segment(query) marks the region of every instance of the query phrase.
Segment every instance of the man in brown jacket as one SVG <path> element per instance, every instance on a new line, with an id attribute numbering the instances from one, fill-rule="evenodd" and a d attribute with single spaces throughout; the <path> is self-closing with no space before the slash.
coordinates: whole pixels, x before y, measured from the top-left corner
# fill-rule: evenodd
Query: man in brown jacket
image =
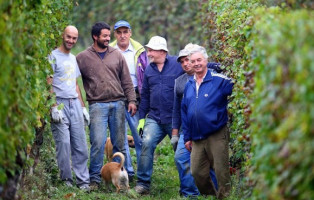
<path id="1" fill-rule="evenodd" d="M 136 97 L 133 85 L 127 64 L 122 54 L 116 49 L 109 46 L 110 36 L 110 26 L 103 22 L 97 22 L 92 28 L 91 34 L 94 42 L 93 45 L 77 55 L 77 60 L 82 76 L 84 88 L 86 92 L 86 97 L 89 104 L 90 121 L 90 140 L 91 144 L 90 157 L 90 180 L 92 189 L 97 188 L 101 180 L 100 171 L 103 164 L 104 154 L 104 148 L 107 137 L 107 127 L 109 124 L 110 136 L 113 146 L 113 153 L 118 152 L 122 152 L 126 157 L 126 150 L 124 145 L 125 135 L 125 102 L 128 102 L 128 112 L 132 112 L 132 117 L 136 112 Z"/>

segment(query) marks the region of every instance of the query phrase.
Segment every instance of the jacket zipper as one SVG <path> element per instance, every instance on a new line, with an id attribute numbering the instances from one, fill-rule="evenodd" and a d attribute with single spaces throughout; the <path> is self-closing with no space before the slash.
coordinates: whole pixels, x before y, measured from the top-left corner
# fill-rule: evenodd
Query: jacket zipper
<path id="1" fill-rule="evenodd" d="M 200 132 L 199 130 L 198 117 L 197 113 L 199 112 L 197 112 L 198 108 L 197 110 L 198 100 L 198 96 L 201 84 L 200 85 L 198 91 L 196 87 L 197 82 L 195 85 L 196 96 L 195 105 L 195 116 L 196 122 L 195 122 L 197 126 L 197 131 Z"/>

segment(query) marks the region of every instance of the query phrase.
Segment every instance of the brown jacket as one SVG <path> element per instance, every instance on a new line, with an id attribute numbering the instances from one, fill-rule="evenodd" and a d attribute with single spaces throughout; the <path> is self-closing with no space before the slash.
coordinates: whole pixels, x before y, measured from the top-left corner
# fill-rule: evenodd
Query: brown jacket
<path id="1" fill-rule="evenodd" d="M 108 102 L 122 100 L 126 100 L 126 98 L 128 102 L 136 102 L 136 96 L 131 78 L 127 64 L 122 54 L 118 50 L 114 48 L 109 46 L 104 58 L 105 59 L 101 59 L 101 58 L 93 47 L 93 45 L 77 55 L 76 59 L 79 66 L 82 77 L 87 100 L 89 103 L 102 102 Z"/>

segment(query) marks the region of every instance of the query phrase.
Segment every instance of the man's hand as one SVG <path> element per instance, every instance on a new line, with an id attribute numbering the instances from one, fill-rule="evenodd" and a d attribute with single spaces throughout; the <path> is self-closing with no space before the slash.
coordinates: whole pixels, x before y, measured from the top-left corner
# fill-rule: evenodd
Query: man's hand
<path id="1" fill-rule="evenodd" d="M 192 141 L 188 141 L 185 143 L 185 147 L 190 153 L 192 149 Z"/>
<path id="2" fill-rule="evenodd" d="M 83 107 L 82 109 L 84 120 L 87 126 L 90 124 L 90 117 L 88 112 L 86 108 L 87 107 Z"/>
<path id="3" fill-rule="evenodd" d="M 144 125 L 145 125 L 145 119 L 140 119 L 139 122 L 137 129 L 138 132 L 141 138 L 142 138 Z"/>
<path id="4" fill-rule="evenodd" d="M 51 109 L 51 113 L 52 121 L 55 123 L 60 123 L 62 121 L 63 115 L 62 111 L 58 109 L 58 106 L 53 106 Z"/>
<path id="5" fill-rule="evenodd" d="M 179 138 L 179 135 L 172 135 L 171 140 L 172 141 L 170 141 L 173 148 L 174 152 L 176 151 Z"/>
<path id="6" fill-rule="evenodd" d="M 53 81 L 53 75 L 48 75 L 50 76 L 47 76 L 46 80 L 48 85 L 51 85 Z"/>
<path id="7" fill-rule="evenodd" d="M 129 103 L 128 106 L 128 112 L 131 112 L 131 116 L 134 116 L 137 110 L 137 108 L 135 104 L 133 103 Z"/>

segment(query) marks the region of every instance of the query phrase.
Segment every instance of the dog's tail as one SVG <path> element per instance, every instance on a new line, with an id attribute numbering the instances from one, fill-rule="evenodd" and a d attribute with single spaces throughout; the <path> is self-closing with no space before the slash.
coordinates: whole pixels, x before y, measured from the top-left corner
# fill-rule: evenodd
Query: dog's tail
<path id="1" fill-rule="evenodd" d="M 119 167 L 122 168 L 124 165 L 125 159 L 124 155 L 120 152 L 116 152 L 112 157 L 112 159 L 118 156 L 118 158 L 119 156 L 121 160 L 120 163 Z"/>

